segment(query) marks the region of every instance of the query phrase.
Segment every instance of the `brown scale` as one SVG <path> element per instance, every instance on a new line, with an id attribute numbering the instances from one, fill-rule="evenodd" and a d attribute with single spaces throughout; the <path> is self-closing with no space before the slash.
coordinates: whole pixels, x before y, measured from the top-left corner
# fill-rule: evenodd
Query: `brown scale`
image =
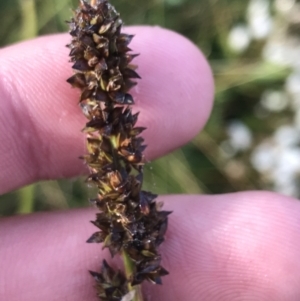
<path id="1" fill-rule="evenodd" d="M 145 128 L 135 126 L 138 119 L 138 114 L 133 114 L 130 106 L 134 104 L 133 96 L 127 92 L 137 83 L 132 80 L 140 78 L 136 71 L 137 66 L 130 63 L 138 54 L 131 54 L 128 46 L 134 36 L 121 33 L 122 21 L 111 4 L 104 0 L 97 0 L 90 4 L 84 1 L 80 1 L 79 8 L 74 12 L 74 16 L 69 23 L 72 39 L 69 45 L 71 61 L 73 65 L 74 75 L 67 80 L 72 86 L 81 90 L 80 105 L 83 113 L 88 120 L 83 130 L 87 135 L 87 154 L 82 157 L 91 170 L 87 181 L 95 184 L 98 189 L 98 197 L 90 201 L 101 211 L 92 223 L 100 230 L 92 235 L 86 242 L 91 243 L 103 243 L 103 248 L 108 248 L 112 256 L 125 252 L 133 265 L 132 275 L 127 279 L 122 272 L 114 270 L 103 260 L 101 273 L 90 272 L 97 282 L 97 294 L 102 301 L 121 301 L 128 293 L 131 287 L 147 280 L 157 284 L 161 284 L 161 277 L 169 273 L 160 265 L 161 257 L 156 248 L 163 242 L 167 226 L 169 212 L 159 210 L 161 206 L 155 202 L 156 195 L 142 190 L 144 158 L 143 152 L 146 147 L 143 138 L 139 136 Z"/>

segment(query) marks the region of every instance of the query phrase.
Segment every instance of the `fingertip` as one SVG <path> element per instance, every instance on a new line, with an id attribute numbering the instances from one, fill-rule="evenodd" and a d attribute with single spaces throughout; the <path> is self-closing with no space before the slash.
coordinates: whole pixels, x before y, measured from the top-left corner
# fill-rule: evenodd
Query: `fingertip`
<path id="1" fill-rule="evenodd" d="M 165 243 L 162 248 L 165 267 L 170 270 L 171 274 L 165 281 L 166 286 L 174 287 L 174 291 L 159 289 L 154 294 L 158 300 L 168 300 L 176 296 L 181 300 L 187 296 L 208 300 L 298 300 L 300 295 L 298 283 L 300 278 L 300 264 L 297 259 L 300 239 L 300 204 L 297 200 L 270 192 L 246 192 L 213 196 L 172 196 L 172 201 L 168 201 L 169 197 L 165 197 L 167 209 L 171 208 L 175 211 L 170 217 L 170 224 Z M 174 286 L 178 277 L 191 280 L 187 283 L 183 281 L 180 286 Z"/>
<path id="2" fill-rule="evenodd" d="M 136 36 L 143 35 L 143 39 L 134 39 L 132 43 L 134 49 L 140 50 L 141 56 L 136 59 L 142 79 L 139 83 L 138 88 L 132 92 L 137 100 L 137 104 L 141 105 L 140 109 L 142 117 L 147 120 L 148 130 L 145 134 L 148 140 L 153 140 L 155 136 L 161 141 L 168 141 L 172 139 L 172 144 L 167 144 L 164 154 L 190 141 L 203 127 L 207 121 L 211 111 L 213 103 L 214 87 L 214 82 L 211 69 L 205 57 L 198 47 L 185 37 L 173 31 L 156 26 L 153 27 L 147 26 L 142 27 L 131 27 L 125 29 Z M 161 146 L 156 147 L 152 145 L 155 156 L 161 155 Z M 169 128 L 173 128 L 175 136 L 170 136 Z M 142 98 L 143 104 L 139 103 Z M 163 111 L 163 115 L 158 113 Z"/>
<path id="3" fill-rule="evenodd" d="M 299 300 L 300 292 L 299 288 L 300 268 L 298 251 L 300 247 L 299 229 L 300 203 L 293 199 L 266 192 L 247 192 L 214 196 L 164 196 L 159 199 L 165 202 L 165 210 L 175 210 L 170 217 L 168 230 L 165 243 L 161 245 L 162 265 L 171 273 L 163 279 L 164 286 L 146 287 L 146 296 L 154 300 L 267 300 L 286 301 Z M 100 245 L 87 245 L 83 242 L 96 230 L 86 222 L 79 227 L 75 226 L 85 220 L 90 220 L 96 212 L 89 210 L 77 210 L 69 212 L 51 213 L 5 219 L 1 221 L 0 233 L 1 237 L 0 254 L 4 261 L 0 280 L 15 279 L 0 288 L 0 293 L 8 300 L 17 300 L 21 292 L 24 300 L 53 300 L 54 296 L 61 300 L 72 294 L 75 300 L 89 300 L 93 298 L 92 281 L 86 271 L 90 269 L 97 271 L 103 255 Z M 40 277 L 41 271 L 47 271 L 44 277 Z M 48 291 L 40 290 L 45 284 Z"/>
<path id="4" fill-rule="evenodd" d="M 78 157 L 85 153 L 84 135 L 79 131 L 84 127 L 85 121 L 77 105 L 79 92 L 68 85 L 65 80 L 72 75 L 71 65 L 68 61 L 66 45 L 70 39 L 66 34 L 43 37 L 15 45 L 1 50 L 0 63 L 0 93 L 5 111 L 0 111 L 0 138 L 1 152 L 7 154 L 0 159 L 0 166 L 3 172 L 0 176 L 0 192 L 2 193 L 37 180 L 77 176 L 86 169 Z M 125 28 L 124 31 L 136 34 L 131 46 L 135 53 L 142 53 L 134 62 L 139 66 L 139 74 L 143 77 L 132 91 L 136 104 L 132 109 L 140 112 L 139 125 L 149 128 L 143 134 L 148 146 L 145 153 L 146 159 L 152 159 L 165 154 L 186 143 L 196 135 L 206 122 L 212 106 L 213 85 L 212 74 L 207 62 L 197 47 L 183 36 L 168 30 L 157 27 L 141 26 Z"/>

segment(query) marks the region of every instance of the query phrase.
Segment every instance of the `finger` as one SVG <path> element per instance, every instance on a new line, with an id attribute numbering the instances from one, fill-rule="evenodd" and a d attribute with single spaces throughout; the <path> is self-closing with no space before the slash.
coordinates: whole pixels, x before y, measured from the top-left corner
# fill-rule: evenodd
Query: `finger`
<path id="1" fill-rule="evenodd" d="M 145 285 L 145 295 L 148 300 L 165 301 L 169 300 L 212 301 L 238 301 L 249 300 L 296 301 L 300 300 L 300 263 L 299 259 L 300 237 L 300 202 L 271 193 L 255 192 L 213 196 L 172 196 L 161 198 L 165 203 L 165 209 L 175 210 L 171 216 L 166 241 L 162 246 L 163 265 L 171 274 L 163 278 L 163 286 Z M 3 219 L 0 223 L 0 257 L 2 261 L 2 268 L 0 272 L 0 295 L 5 300 L 16 301 L 22 296 L 22 301 L 33 300 L 81 300 L 96 300 L 92 277 L 86 271 L 99 269 L 101 259 L 108 254 L 101 251 L 101 246 L 84 244 L 85 239 L 91 235 L 95 229 L 92 225 L 84 224 L 84 220 L 93 219 L 94 213 L 90 209 L 77 211 L 53 213 Z"/>
<path id="2" fill-rule="evenodd" d="M 72 74 L 71 65 L 68 61 L 68 51 L 65 45 L 71 39 L 67 34 L 44 37 L 15 45 L 0 51 L 0 95 L 2 107 L 0 114 L 0 194 L 17 187 L 41 179 L 50 179 L 77 175 L 83 171 L 83 163 L 77 158 L 83 154 L 85 149 L 84 136 L 80 131 L 86 122 L 78 107 L 79 91 L 70 88 L 66 81 Z M 176 33 L 156 27 L 133 27 L 126 30 L 137 35 L 131 45 L 135 52 L 142 55 L 134 60 L 139 66 L 139 73 L 143 78 L 132 92 L 137 104 L 133 110 L 141 112 L 139 124 L 149 128 L 145 133 L 146 142 L 149 146 L 146 153 L 147 160 L 159 156 L 189 141 L 205 123 L 211 109 L 213 90 L 212 76 L 207 63 L 200 51 L 189 41 Z"/>

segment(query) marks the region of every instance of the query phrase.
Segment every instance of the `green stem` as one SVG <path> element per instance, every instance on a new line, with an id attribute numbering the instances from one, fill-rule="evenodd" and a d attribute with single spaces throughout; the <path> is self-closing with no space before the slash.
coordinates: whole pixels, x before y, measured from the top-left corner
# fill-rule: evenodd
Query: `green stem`
<path id="1" fill-rule="evenodd" d="M 123 250 L 122 252 L 122 256 L 124 264 L 126 277 L 128 280 L 133 273 L 134 271 L 134 264 L 126 252 L 126 251 Z M 130 291 L 134 290 L 135 292 L 134 299 L 133 297 L 132 301 L 143 301 L 143 298 L 141 289 L 141 285 L 132 286 L 129 282 L 128 285 L 129 292 Z"/>
<path id="2" fill-rule="evenodd" d="M 35 187 L 34 185 L 30 185 L 23 188 L 19 191 L 19 198 L 20 200 L 17 212 L 20 214 L 27 214 L 33 212 L 34 202 L 34 193 Z"/>
<path id="3" fill-rule="evenodd" d="M 20 10 L 21 8 L 22 20 L 22 24 L 20 32 L 20 39 L 24 40 L 25 39 L 33 38 L 33 37 L 37 36 L 38 32 L 37 15 L 36 11 L 35 0 L 19 0 Z"/>

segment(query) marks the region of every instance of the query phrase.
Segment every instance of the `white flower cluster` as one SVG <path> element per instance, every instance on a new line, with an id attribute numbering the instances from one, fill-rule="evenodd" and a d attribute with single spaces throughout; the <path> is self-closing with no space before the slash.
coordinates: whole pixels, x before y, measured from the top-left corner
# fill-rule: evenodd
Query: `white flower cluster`
<path id="1" fill-rule="evenodd" d="M 275 191 L 288 195 L 296 197 L 300 197 L 300 187 L 299 183 L 300 177 L 300 61 L 299 57 L 300 49 L 300 32 L 299 35 L 289 33 L 289 29 L 293 23 L 300 23 L 300 4 L 293 0 L 275 0 L 275 7 L 278 16 L 274 20 L 274 25 L 273 32 L 267 42 L 263 54 L 265 60 L 281 65 L 288 66 L 292 71 L 286 80 L 284 89 L 280 91 L 269 90 L 264 93 L 261 100 L 261 106 L 270 113 L 279 112 L 284 109 L 288 108 L 294 115 L 292 120 L 278 127 L 274 133 L 269 137 L 265 139 L 256 147 L 252 153 L 251 160 L 253 166 L 263 177 L 269 181 Z"/>
<path id="2" fill-rule="evenodd" d="M 260 175 L 264 187 L 291 196 L 300 197 L 300 71 L 300 29 L 300 11 L 300 3 L 295 0 L 250 0 L 247 12 L 247 23 L 236 25 L 231 31 L 228 38 L 228 43 L 231 49 L 237 53 L 246 51 L 252 40 L 264 39 L 266 43 L 262 53 L 264 61 L 274 64 L 288 67 L 291 71 L 282 89 L 269 89 L 264 92 L 257 107 L 257 117 L 267 118 L 274 114 L 278 114 L 286 109 L 292 118 L 283 118 L 279 125 L 273 133 L 258 143 L 250 129 L 240 121 L 234 121 L 228 124 L 227 129 L 228 139 L 222 143 L 221 148 L 225 157 L 232 159 L 239 153 L 250 153 L 250 161 L 253 167 Z M 274 16 L 271 15 L 271 3 L 274 4 Z"/>
<path id="3" fill-rule="evenodd" d="M 299 146 L 300 140 L 300 130 L 292 125 L 286 125 L 278 128 L 271 138 L 266 139 L 255 148 L 252 154 L 251 161 L 254 168 L 263 175 L 266 179 L 270 181 L 275 191 L 288 195 L 297 197 L 299 195 L 298 178 L 300 174 L 300 150 Z"/>
<path id="4" fill-rule="evenodd" d="M 247 49 L 250 44 L 252 40 L 259 40 L 267 38 L 272 30 L 273 26 L 273 20 L 270 13 L 270 4 L 269 0 L 250 0 L 247 12 L 247 23 L 235 25 L 231 30 L 228 37 L 228 44 L 231 50 L 237 53 L 242 53 Z"/>

